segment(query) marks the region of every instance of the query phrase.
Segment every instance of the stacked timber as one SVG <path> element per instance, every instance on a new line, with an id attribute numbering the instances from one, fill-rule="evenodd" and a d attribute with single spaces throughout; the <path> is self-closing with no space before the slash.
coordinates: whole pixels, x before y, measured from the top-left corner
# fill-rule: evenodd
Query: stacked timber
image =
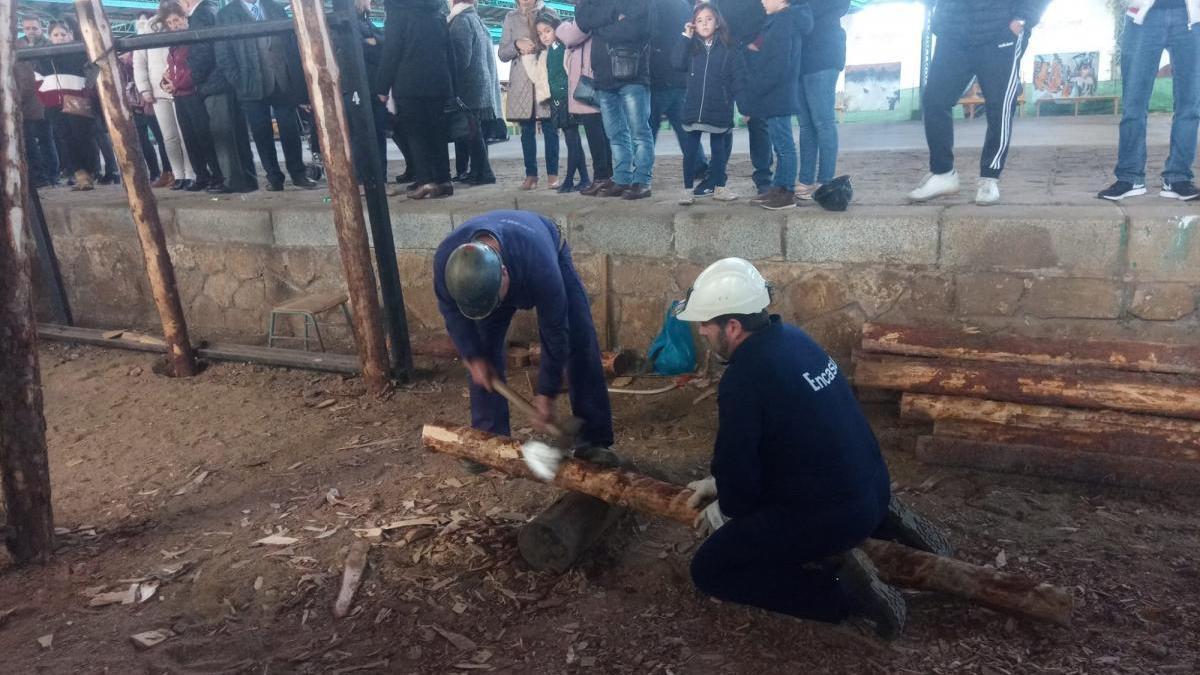
<path id="1" fill-rule="evenodd" d="M 1200 347 L 1140 342 L 1027 338 L 1009 335 L 987 335 L 972 329 L 961 330 L 867 323 L 864 327 L 862 348 L 854 354 L 854 382 L 859 388 L 900 391 L 902 418 L 933 422 L 933 432 L 918 439 L 917 456 L 922 462 L 1118 486 L 1200 494 Z"/>

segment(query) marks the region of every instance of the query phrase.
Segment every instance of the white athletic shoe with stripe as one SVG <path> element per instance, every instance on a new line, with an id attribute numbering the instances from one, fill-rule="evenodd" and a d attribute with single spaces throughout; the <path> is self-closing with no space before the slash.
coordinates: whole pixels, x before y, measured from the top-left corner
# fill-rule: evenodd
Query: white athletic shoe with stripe
<path id="1" fill-rule="evenodd" d="M 978 181 L 975 201 L 976 205 L 985 206 L 993 205 L 999 202 L 1000 198 L 999 182 L 997 178 L 980 177 Z"/>
<path id="2" fill-rule="evenodd" d="M 957 194 L 960 189 L 959 177 L 956 171 L 940 174 L 928 173 L 917 188 L 908 193 L 908 199 L 912 202 L 924 202 L 942 196 Z"/>

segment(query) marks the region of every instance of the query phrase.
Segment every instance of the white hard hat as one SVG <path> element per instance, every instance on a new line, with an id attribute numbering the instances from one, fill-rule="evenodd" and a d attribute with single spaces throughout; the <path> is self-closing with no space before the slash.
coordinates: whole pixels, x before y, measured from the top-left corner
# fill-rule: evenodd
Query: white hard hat
<path id="1" fill-rule="evenodd" d="M 679 308 L 676 315 L 680 320 L 691 322 L 705 322 L 722 315 L 735 314 L 755 314 L 767 308 L 770 303 L 770 295 L 767 283 L 757 269 L 749 262 L 740 258 L 725 258 L 712 264 L 697 277 L 685 301 Z"/>

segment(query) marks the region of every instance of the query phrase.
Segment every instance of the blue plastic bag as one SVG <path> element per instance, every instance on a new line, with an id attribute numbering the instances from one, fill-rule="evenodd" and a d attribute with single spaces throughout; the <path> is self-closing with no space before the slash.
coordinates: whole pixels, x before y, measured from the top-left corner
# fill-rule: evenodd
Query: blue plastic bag
<path id="1" fill-rule="evenodd" d="M 663 375 L 676 375 L 693 372 L 696 367 L 696 355 L 692 332 L 687 323 L 676 318 L 675 311 L 679 301 L 673 301 L 666 313 L 662 329 L 650 347 L 647 355 L 654 365 L 654 372 Z"/>

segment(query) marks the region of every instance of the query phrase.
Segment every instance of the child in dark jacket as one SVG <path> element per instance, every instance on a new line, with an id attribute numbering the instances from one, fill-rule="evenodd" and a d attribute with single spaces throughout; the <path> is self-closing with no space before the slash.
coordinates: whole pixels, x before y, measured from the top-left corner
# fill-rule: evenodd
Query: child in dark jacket
<path id="1" fill-rule="evenodd" d="M 694 203 L 695 197 L 712 196 L 719 201 L 732 201 L 739 197 L 727 188 L 726 167 L 731 151 L 735 91 L 734 52 L 730 44 L 729 32 L 725 22 L 716 8 L 706 3 L 699 3 L 694 10 L 691 21 L 686 24 L 672 55 L 672 65 L 677 69 L 688 73 L 687 90 L 683 106 L 682 121 L 685 132 L 683 148 L 684 193 L 679 203 L 685 205 Z M 711 160 L 708 167 L 708 176 L 700 185 L 693 187 L 704 132 L 710 135 Z"/>
<path id="2" fill-rule="evenodd" d="M 762 0 L 767 17 L 759 37 L 746 48 L 744 85 L 738 104 L 747 118 L 759 117 L 765 119 L 776 158 L 776 165 L 771 189 L 750 201 L 767 209 L 776 210 L 795 207 L 794 185 L 798 175 L 797 152 L 792 132 L 792 117 L 800 112 L 798 89 L 801 75 L 801 50 L 803 37 L 811 32 L 813 24 L 812 10 L 804 0 Z"/>

